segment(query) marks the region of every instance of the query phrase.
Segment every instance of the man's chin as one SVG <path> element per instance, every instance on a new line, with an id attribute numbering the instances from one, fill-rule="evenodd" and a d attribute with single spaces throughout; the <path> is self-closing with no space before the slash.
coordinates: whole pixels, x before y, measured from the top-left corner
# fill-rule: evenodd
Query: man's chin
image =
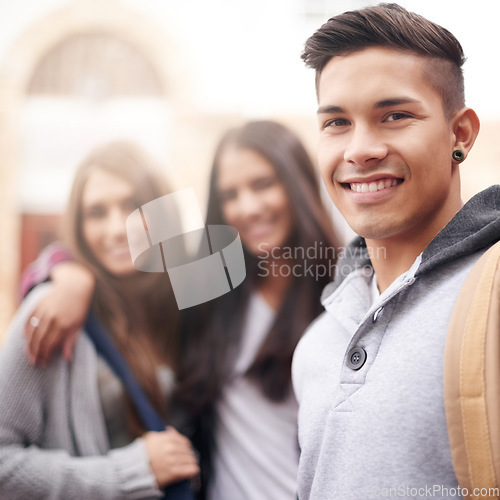
<path id="1" fill-rule="evenodd" d="M 350 224 L 348 220 L 348 223 L 352 230 L 358 235 L 362 237 L 366 240 L 376 241 L 379 240 L 384 240 L 393 236 L 397 233 L 397 229 L 394 226 L 394 224 L 387 223 L 371 223 L 369 222 L 361 224 L 359 222 Z"/>

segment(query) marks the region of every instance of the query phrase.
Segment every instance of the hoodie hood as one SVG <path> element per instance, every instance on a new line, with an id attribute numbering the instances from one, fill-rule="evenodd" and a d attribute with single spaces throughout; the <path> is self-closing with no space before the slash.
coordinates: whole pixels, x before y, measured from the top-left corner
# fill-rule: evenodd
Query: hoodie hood
<path id="1" fill-rule="evenodd" d="M 443 264 L 487 248 L 497 242 L 500 238 L 500 185 L 495 185 L 479 193 L 469 200 L 462 208 L 436 236 L 422 253 L 422 260 L 415 276 L 419 276 L 429 272 Z M 356 237 L 339 257 L 335 280 L 326 286 L 322 294 L 322 301 L 336 290 L 339 285 L 352 270 L 367 267 L 372 268 L 364 238 Z"/>
<path id="2" fill-rule="evenodd" d="M 426 273 L 443 264 L 487 248 L 497 242 L 500 238 L 500 185 L 495 185 L 481 192 L 469 200 L 463 207 L 431 242 L 422 254 L 422 262 L 418 270 L 417 275 Z"/>

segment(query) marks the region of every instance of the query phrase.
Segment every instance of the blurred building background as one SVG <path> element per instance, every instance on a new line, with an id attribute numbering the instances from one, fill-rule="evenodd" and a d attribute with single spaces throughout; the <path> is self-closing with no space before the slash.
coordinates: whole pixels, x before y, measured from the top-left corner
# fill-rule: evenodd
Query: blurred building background
<path id="1" fill-rule="evenodd" d="M 313 154 L 317 135 L 313 71 L 306 69 L 299 58 L 305 39 L 332 15 L 378 2 L 354 0 L 21 0 L 0 0 L 0 339 L 17 305 L 20 274 L 42 247 L 58 237 L 58 226 L 74 171 L 80 160 L 97 144 L 114 139 L 130 139 L 142 145 L 161 165 L 174 189 L 194 187 L 201 205 L 205 204 L 207 177 L 215 144 L 225 129 L 249 119 L 274 118 L 297 130 Z M 465 67 L 468 104 L 476 110 L 482 120 L 482 131 L 476 146 L 463 168 L 463 199 L 500 180 L 500 104 L 497 93 L 500 69 L 491 58 L 497 48 L 496 25 L 500 10 L 496 2 L 402 0 L 398 3 L 447 27 L 459 38 L 469 59 Z"/>

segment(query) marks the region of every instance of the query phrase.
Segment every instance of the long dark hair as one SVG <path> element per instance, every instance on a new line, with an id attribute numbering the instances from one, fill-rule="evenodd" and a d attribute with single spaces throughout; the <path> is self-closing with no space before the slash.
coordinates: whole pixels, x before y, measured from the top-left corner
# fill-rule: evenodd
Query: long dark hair
<path id="1" fill-rule="evenodd" d="M 221 140 L 216 151 L 212 168 L 206 224 L 225 224 L 218 187 L 218 163 L 223 152 L 229 147 L 254 151 L 267 160 L 274 168 L 279 179 L 283 184 L 291 201 L 294 224 L 289 246 L 304 249 L 316 248 L 316 254 L 306 262 L 314 267 L 321 265 L 330 270 L 335 258 L 332 254 L 338 243 L 329 218 L 320 200 L 318 181 L 310 157 L 296 134 L 281 124 L 271 121 L 253 121 L 241 127 L 230 130 Z M 241 333 L 249 298 L 259 279 L 258 258 L 244 249 L 247 275 L 243 284 L 229 293 L 205 305 L 209 319 L 206 325 L 194 327 L 190 337 L 191 343 L 184 357 L 186 364 L 186 378 L 180 386 L 186 398 L 196 394 L 196 400 L 191 403 L 192 407 L 210 406 L 218 397 L 225 381 L 230 374 Z M 291 360 L 296 345 L 308 324 L 321 312 L 320 295 L 322 289 L 331 279 L 327 272 L 320 276 L 294 276 L 291 281 L 273 324 L 247 373 L 248 377 L 256 382 L 266 397 L 274 402 L 282 401 L 288 396 L 291 386 Z M 330 248 L 330 253 L 317 250 L 321 248 Z"/>
<path id="2" fill-rule="evenodd" d="M 164 418 L 168 418 L 167 402 L 160 388 L 156 374 L 156 366 L 151 360 L 161 358 L 175 370 L 179 347 L 179 316 L 170 282 L 165 274 L 138 272 L 134 278 L 134 286 L 137 291 L 134 307 L 140 307 L 147 321 L 147 336 L 131 312 L 131 306 L 124 294 L 121 281 L 102 266 L 89 248 L 83 233 L 82 198 L 87 181 L 94 171 L 103 170 L 127 181 L 134 187 L 134 201 L 138 207 L 168 193 L 169 189 L 165 181 L 152 165 L 152 161 L 139 147 L 127 142 L 113 142 L 97 148 L 86 157 L 77 169 L 65 216 L 65 241 L 76 259 L 91 270 L 96 280 L 93 308 L 127 362 L 152 403 Z M 129 400 L 128 422 L 132 435 L 141 435 L 145 430 Z"/>

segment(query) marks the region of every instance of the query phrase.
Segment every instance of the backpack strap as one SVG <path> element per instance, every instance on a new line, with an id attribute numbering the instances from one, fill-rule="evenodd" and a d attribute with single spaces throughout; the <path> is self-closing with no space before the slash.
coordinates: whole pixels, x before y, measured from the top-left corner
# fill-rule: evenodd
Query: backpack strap
<path id="1" fill-rule="evenodd" d="M 165 424 L 151 404 L 129 367 L 122 355 L 115 346 L 107 333 L 91 311 L 87 318 L 85 326 L 85 331 L 93 343 L 98 353 L 107 363 L 115 374 L 122 382 L 131 398 L 145 428 L 151 431 L 161 431 L 165 430 Z"/>
<path id="2" fill-rule="evenodd" d="M 136 379 L 122 355 L 114 345 L 110 337 L 91 311 L 87 318 L 85 326 L 85 332 L 95 346 L 97 352 L 108 364 L 117 377 L 119 377 L 128 392 L 141 419 L 145 428 L 151 431 L 165 431 L 166 425 L 153 407 Z M 194 500 L 194 493 L 188 481 L 184 480 L 179 482 L 169 485 L 164 489 L 164 500 Z"/>
<path id="3" fill-rule="evenodd" d="M 447 424 L 454 470 L 465 497 L 473 499 L 480 498 L 499 499 L 500 457 L 500 242 L 498 242 L 479 259 L 470 272 L 460 292 L 450 320 L 445 349 L 444 368 L 444 393 Z"/>

